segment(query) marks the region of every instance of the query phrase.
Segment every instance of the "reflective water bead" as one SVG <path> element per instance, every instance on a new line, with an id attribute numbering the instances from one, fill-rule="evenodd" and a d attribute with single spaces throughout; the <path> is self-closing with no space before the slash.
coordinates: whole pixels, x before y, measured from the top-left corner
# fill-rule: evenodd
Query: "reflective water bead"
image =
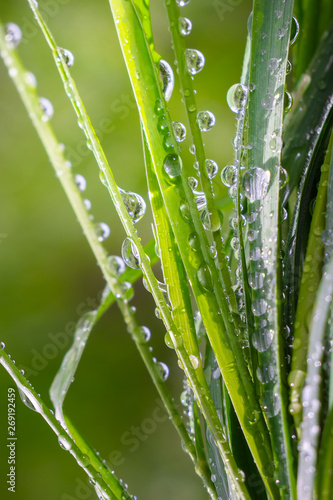
<path id="1" fill-rule="evenodd" d="M 184 17 L 180 17 L 179 20 L 179 31 L 181 35 L 185 36 L 189 35 L 192 29 L 192 23 L 189 19 Z"/>
<path id="2" fill-rule="evenodd" d="M 87 210 L 89 211 L 90 210 L 92 205 L 90 200 L 89 199 L 85 199 L 84 198 L 83 203 L 86 209 Z"/>
<path id="3" fill-rule="evenodd" d="M 252 311 L 255 317 L 256 316 L 259 316 L 264 315 L 267 309 L 267 302 L 263 299 L 257 299 L 253 302 L 252 307 Z"/>
<path id="4" fill-rule="evenodd" d="M 170 133 L 171 132 L 167 132 L 164 137 L 163 144 L 165 150 L 170 152 L 173 151 L 174 147 L 174 143 L 173 138 Z"/>
<path id="5" fill-rule="evenodd" d="M 108 257 L 107 262 L 107 266 L 108 270 L 113 276 L 117 278 L 121 276 L 124 272 L 126 268 L 124 262 L 122 258 L 116 255 L 112 255 Z"/>
<path id="6" fill-rule="evenodd" d="M 41 97 L 39 99 L 40 106 L 43 113 L 42 120 L 43 121 L 49 121 L 52 117 L 54 113 L 53 105 L 52 104 L 48 99 Z"/>
<path id="7" fill-rule="evenodd" d="M 18 391 L 21 399 L 24 404 L 30 409 L 34 411 L 38 411 L 40 410 L 40 406 L 38 402 L 39 401 L 35 401 L 35 398 L 32 396 L 26 393 L 24 389 L 23 391 L 23 388 L 18 387 Z"/>
<path id="8" fill-rule="evenodd" d="M 274 331 L 261 328 L 258 328 L 254 333 L 252 337 L 252 343 L 255 349 L 259 351 L 260 352 L 264 352 L 268 350 L 272 343 L 274 338 Z"/>
<path id="9" fill-rule="evenodd" d="M 133 223 L 135 223 L 142 219 L 146 211 L 146 204 L 143 198 L 139 194 L 127 191 L 121 189 L 119 190 L 128 213 L 131 218 Z"/>
<path id="10" fill-rule="evenodd" d="M 275 95 L 271 93 L 268 93 L 264 95 L 261 101 L 262 106 L 267 110 L 273 110 L 278 102 L 281 96 L 282 95 L 278 94 Z"/>
<path id="11" fill-rule="evenodd" d="M 174 87 L 174 74 L 172 69 L 169 63 L 164 60 L 160 60 L 159 65 L 159 71 L 162 84 L 162 89 L 164 96 L 165 100 L 168 101 L 170 100 Z"/>
<path id="12" fill-rule="evenodd" d="M 81 174 L 76 174 L 75 177 L 75 182 L 78 188 L 81 192 L 84 191 L 85 191 L 87 185 L 86 180 Z"/>
<path id="13" fill-rule="evenodd" d="M 264 199 L 268 191 L 269 184 L 270 178 L 270 172 L 258 167 L 249 169 L 244 175 L 243 178 L 243 186 L 246 197 L 251 201 L 256 201 Z"/>
<path id="14" fill-rule="evenodd" d="M 163 113 L 159 116 L 157 126 L 158 131 L 162 134 L 165 134 L 168 130 L 168 121 L 166 115 Z"/>
<path id="15" fill-rule="evenodd" d="M 192 191 L 196 189 L 198 185 L 198 181 L 197 179 L 193 177 L 189 177 L 188 179 L 188 183 Z"/>
<path id="16" fill-rule="evenodd" d="M 254 247 L 256 248 L 250 249 L 250 260 L 255 261 L 255 262 L 260 260 L 261 256 L 261 251 L 259 247 Z"/>
<path id="17" fill-rule="evenodd" d="M 151 336 L 151 333 L 148 327 L 144 326 L 140 326 L 138 330 L 138 335 L 141 343 L 146 343 L 150 340 Z"/>
<path id="18" fill-rule="evenodd" d="M 286 68 L 286 73 L 287 75 L 291 73 L 292 69 L 292 63 L 288 60 L 287 59 Z"/>
<path id="19" fill-rule="evenodd" d="M 224 167 L 221 173 L 221 179 L 224 185 L 228 187 L 229 187 L 233 186 L 236 182 L 237 178 L 237 169 L 235 165 L 226 165 L 228 166 Z"/>
<path id="20" fill-rule="evenodd" d="M 200 284 L 203 288 L 205 290 L 209 292 L 213 292 L 214 289 L 212 280 L 210 270 L 206 262 L 202 262 L 197 271 L 197 277 Z"/>
<path id="21" fill-rule="evenodd" d="M 238 112 L 245 106 L 248 90 L 246 86 L 242 84 L 238 83 L 239 84 L 235 84 L 231 87 L 230 88 L 227 93 L 227 102 L 232 112 L 236 113 Z"/>
<path id="22" fill-rule="evenodd" d="M 77 323 L 77 330 L 79 330 L 82 332 L 86 332 L 90 330 L 96 318 L 97 312 L 98 311 L 88 311 L 87 313 L 83 314 Z"/>
<path id="23" fill-rule="evenodd" d="M 182 123 L 178 122 L 172 122 L 172 125 L 175 137 L 177 142 L 181 142 L 185 140 L 186 136 L 186 128 Z"/>
<path id="24" fill-rule="evenodd" d="M 201 220 L 204 228 L 209 231 L 218 231 L 220 228 L 223 222 L 223 217 L 222 212 L 219 211 L 218 214 L 214 214 L 214 218 L 209 212 L 207 208 L 204 208 L 201 213 Z"/>
<path id="25" fill-rule="evenodd" d="M 287 170 L 280 166 L 278 170 L 279 170 L 279 183 L 281 188 L 283 188 L 288 182 L 289 178 L 289 174 L 288 174 Z"/>
<path id="26" fill-rule="evenodd" d="M 194 75 L 201 71 L 203 68 L 205 63 L 205 59 L 203 55 L 200 51 L 193 49 L 186 49 L 185 52 L 185 59 L 188 72 L 192 75 Z"/>
<path id="27" fill-rule="evenodd" d="M 102 242 L 107 238 L 108 238 L 111 232 L 110 228 L 107 223 L 101 222 L 100 223 L 96 223 L 94 227 L 95 227 L 95 231 L 97 236 L 98 241 Z"/>
<path id="28" fill-rule="evenodd" d="M 59 434 L 58 436 L 58 440 L 60 447 L 67 451 L 71 449 L 72 446 L 71 443 L 66 436 Z"/>
<path id="29" fill-rule="evenodd" d="M 3 350 L 5 349 L 5 344 L 6 343 L 2 342 L 0 344 L 0 349 Z"/>
<path id="30" fill-rule="evenodd" d="M 290 45 L 293 45 L 295 42 L 298 36 L 300 28 L 299 25 L 299 23 L 296 17 L 294 16 L 293 15 L 292 22 L 293 20 L 295 27 L 295 31 L 294 29 L 293 35 L 290 41 Z"/>
<path id="31" fill-rule="evenodd" d="M 282 148 L 283 144 L 282 138 L 280 132 L 277 130 L 270 135 L 265 136 L 265 141 L 267 141 L 271 150 L 274 152 L 280 152 Z"/>
<path id="32" fill-rule="evenodd" d="M 6 43 L 9 48 L 14 48 L 18 46 L 21 41 L 22 37 L 22 32 L 20 28 L 17 24 L 13 23 L 8 23 L 6 26 L 6 30 L 5 39 Z"/>
<path id="33" fill-rule="evenodd" d="M 248 279 L 249 285 L 251 288 L 255 290 L 263 288 L 264 280 L 265 275 L 263 273 L 257 272 L 253 272 L 255 273 L 250 274 Z"/>
<path id="34" fill-rule="evenodd" d="M 35 75 L 31 72 L 26 72 L 25 75 L 25 82 L 33 89 L 37 87 L 37 80 Z"/>
<path id="35" fill-rule="evenodd" d="M 165 363 L 156 361 L 155 364 L 157 371 L 158 374 L 162 381 L 166 381 L 169 375 L 169 369 L 167 365 Z"/>
<path id="36" fill-rule="evenodd" d="M 213 113 L 209 111 L 201 111 L 197 113 L 197 115 L 196 120 L 200 130 L 203 132 L 210 131 L 215 124 L 215 117 Z"/>
<path id="37" fill-rule="evenodd" d="M 190 0 L 175 0 L 177 1 L 177 5 L 180 7 L 186 6 L 186 5 L 190 3 Z"/>
<path id="38" fill-rule="evenodd" d="M 279 60 L 276 58 L 271 58 L 268 62 L 268 66 L 271 71 L 273 72 L 277 70 L 279 66 Z"/>
<path id="39" fill-rule="evenodd" d="M 284 112 L 287 113 L 291 110 L 293 103 L 293 99 L 291 94 L 289 91 L 285 91 L 284 98 L 285 96 Z"/>
<path id="40" fill-rule="evenodd" d="M 66 49 L 58 47 L 58 50 L 63 58 L 67 67 L 72 67 L 74 63 L 74 56 L 72 52 Z"/>
<path id="41" fill-rule="evenodd" d="M 161 99 L 157 99 L 155 103 L 155 110 L 157 114 L 159 114 L 163 113 L 164 109 L 163 105 L 163 101 Z"/>
<path id="42" fill-rule="evenodd" d="M 200 362 L 197 356 L 193 355 L 190 355 L 189 358 L 193 368 L 194 368 L 195 371 L 199 366 Z"/>
<path id="43" fill-rule="evenodd" d="M 133 269 L 139 269 L 140 267 L 140 259 L 138 250 L 135 244 L 131 239 L 127 237 L 123 242 L 121 251 L 123 260 L 127 266 Z"/>
<path id="44" fill-rule="evenodd" d="M 166 156 L 164 160 L 164 169 L 167 174 L 172 178 L 180 176 L 182 167 L 182 163 L 181 159 L 177 154 L 173 154 L 171 153 Z"/>
<path id="45" fill-rule="evenodd" d="M 192 144 L 189 148 L 189 150 L 190 154 L 195 155 L 196 151 L 196 148 L 194 144 Z"/>
<path id="46" fill-rule="evenodd" d="M 266 366 L 262 364 L 261 366 L 258 366 L 256 373 L 257 377 L 260 382 L 264 384 L 268 383 L 272 381 L 274 377 L 274 369 L 272 365 L 266 365 Z"/>
<path id="47" fill-rule="evenodd" d="M 205 162 L 205 164 L 207 175 L 209 179 L 213 179 L 217 174 L 219 169 L 218 165 L 215 161 L 210 159 L 206 159 Z"/>
<path id="48" fill-rule="evenodd" d="M 200 249 L 200 243 L 198 237 L 196 233 L 191 233 L 188 240 L 189 246 L 190 246 L 192 250 L 197 251 Z"/>

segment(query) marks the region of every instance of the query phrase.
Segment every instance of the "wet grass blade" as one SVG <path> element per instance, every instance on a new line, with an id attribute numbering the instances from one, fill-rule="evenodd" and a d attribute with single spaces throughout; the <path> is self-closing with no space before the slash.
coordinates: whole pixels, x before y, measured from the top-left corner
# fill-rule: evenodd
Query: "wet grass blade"
<path id="1" fill-rule="evenodd" d="M 305 379 L 307 368 L 307 360 L 309 336 L 309 317 L 311 317 L 315 299 L 322 276 L 322 269 L 324 262 L 324 244 L 322 240 L 322 233 L 325 228 L 325 224 L 327 200 L 327 189 L 329 173 L 330 152 L 321 169 L 321 174 L 315 206 L 312 218 L 310 230 L 299 292 L 293 337 L 293 349 L 291 371 L 289 375 L 289 383 L 291 387 L 291 405 L 290 410 L 293 416 L 297 432 L 300 437 L 301 433 L 300 424 L 302 418 L 301 391 Z"/>
<path id="2" fill-rule="evenodd" d="M 332 472 L 333 468 L 333 435 L 332 431 L 333 427 L 333 407 L 331 406 L 326 420 L 321 438 L 321 442 L 317 469 L 316 486 L 317 497 L 321 500 L 331 500 L 333 488 L 333 476 Z"/>
<path id="3" fill-rule="evenodd" d="M 314 307 L 309 326 L 309 345 L 307 355 L 307 371 L 305 383 L 302 394 L 303 417 L 301 426 L 302 436 L 299 446 L 300 453 L 299 458 L 297 484 L 298 497 L 307 500 L 311 500 L 314 498 L 321 498 L 321 485 L 318 485 L 320 488 L 316 495 L 315 490 L 315 486 L 319 447 L 322 424 L 321 416 L 322 408 L 323 378 L 323 366 L 325 358 L 325 348 L 327 329 L 327 325 L 331 312 L 331 306 L 333 291 L 333 259 L 332 256 L 325 268 Z"/>
<path id="4" fill-rule="evenodd" d="M 261 386 L 261 399 L 271 437 L 273 453 L 277 469 L 275 472 L 281 497 L 296 498 L 295 479 L 288 409 L 288 396 L 286 388 L 286 376 L 283 368 L 285 361 L 284 343 L 281 330 L 282 314 L 280 243 L 280 214 L 281 206 L 280 187 L 285 175 L 281 165 L 280 148 L 271 147 L 273 139 L 282 144 L 282 131 L 284 92 L 293 5 L 293 1 L 268 2 L 261 0 L 255 1 L 252 22 L 252 45 L 250 79 L 250 94 L 248 106 L 248 128 L 247 139 L 251 147 L 248 153 L 248 168 L 243 177 L 243 193 L 247 199 L 248 211 L 255 220 L 251 223 L 252 239 L 249 243 L 250 252 L 259 250 L 261 259 L 250 261 L 250 271 L 249 280 L 252 290 L 252 309 L 257 338 L 251 339 L 258 352 L 258 367 L 255 375 Z"/>

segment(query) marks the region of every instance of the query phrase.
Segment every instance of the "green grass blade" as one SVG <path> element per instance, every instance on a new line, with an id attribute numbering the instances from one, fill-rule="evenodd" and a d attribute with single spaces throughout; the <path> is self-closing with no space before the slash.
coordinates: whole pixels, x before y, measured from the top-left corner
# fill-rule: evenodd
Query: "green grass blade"
<path id="1" fill-rule="evenodd" d="M 321 419 L 323 382 L 323 366 L 325 354 L 325 347 L 327 328 L 327 324 L 331 311 L 331 304 L 333 292 L 333 257 L 325 267 L 309 325 L 309 344 L 307 356 L 307 373 L 302 395 L 303 417 L 301 426 L 302 436 L 299 446 L 300 452 L 299 459 L 297 485 L 298 497 L 307 500 L 320 497 L 314 495 L 319 446 L 322 423 Z"/>
<path id="2" fill-rule="evenodd" d="M 271 436 L 274 458 L 277 466 L 276 477 L 281 496 L 285 498 L 295 498 L 296 494 L 287 403 L 288 397 L 283 369 L 285 359 L 284 346 L 281 333 L 281 309 L 280 214 L 281 201 L 280 192 L 280 184 L 283 178 L 280 151 L 270 146 L 271 139 L 282 140 L 283 102 L 293 4 L 293 1 L 268 2 L 263 0 L 254 0 L 252 27 L 252 45 L 250 79 L 250 88 L 254 89 L 251 93 L 248 106 L 248 131 L 247 138 L 252 148 L 248 153 L 248 169 L 243 178 L 243 191 L 247 199 L 248 210 L 256 219 L 250 226 L 254 232 L 249 245 L 251 251 L 259 250 L 261 257 L 259 261 L 251 260 L 249 278 L 252 283 L 252 310 L 254 315 L 256 334 L 260 337 L 265 348 L 258 347 L 258 366 L 256 376 L 261 385 L 262 402 Z"/>
<path id="3" fill-rule="evenodd" d="M 299 85 L 294 98 L 294 106 L 285 119 L 285 128 L 283 136 L 284 144 L 282 155 L 282 163 L 289 175 L 289 181 L 284 191 L 284 201 L 286 201 L 300 181 L 303 182 L 317 152 L 327 139 L 333 120 L 332 108 L 333 104 L 333 90 L 332 86 L 333 74 L 333 66 L 330 61 L 333 50 L 333 25 L 323 39 L 307 71 Z"/>
<path id="4" fill-rule="evenodd" d="M 39 413 L 56 435 L 57 435 L 60 446 L 71 454 L 79 465 L 85 472 L 91 481 L 99 491 L 103 500 L 119 500 L 128 499 L 129 497 L 117 479 L 108 470 L 108 473 L 103 469 L 101 461 L 92 465 L 88 456 L 86 456 L 80 447 L 64 429 L 40 397 L 26 379 L 3 349 L 0 352 L 0 363 L 6 370 L 14 381 L 17 386 L 23 401 L 27 407 Z M 96 465 L 97 469 L 93 466 Z"/>
<path id="5" fill-rule="evenodd" d="M 333 435 L 332 431 L 333 427 L 333 408 L 331 407 L 326 420 L 321 438 L 320 448 L 317 471 L 316 484 L 317 497 L 321 500 L 331 500 L 333 488 L 333 476 L 332 472 L 333 466 Z"/>
<path id="6" fill-rule="evenodd" d="M 331 151 L 330 150 L 321 169 L 321 174 L 316 201 L 311 223 L 310 231 L 299 292 L 293 338 L 293 349 L 291 371 L 289 375 L 289 383 L 291 387 L 291 403 L 290 410 L 293 416 L 297 432 L 299 436 L 301 435 L 300 425 L 302 417 L 301 390 L 305 379 L 307 367 L 307 359 L 309 336 L 309 318 L 311 317 L 315 299 L 321 279 L 324 260 L 324 244 L 321 236 L 325 226 L 325 216 L 327 201 L 327 189 L 329 173 L 329 167 Z"/>

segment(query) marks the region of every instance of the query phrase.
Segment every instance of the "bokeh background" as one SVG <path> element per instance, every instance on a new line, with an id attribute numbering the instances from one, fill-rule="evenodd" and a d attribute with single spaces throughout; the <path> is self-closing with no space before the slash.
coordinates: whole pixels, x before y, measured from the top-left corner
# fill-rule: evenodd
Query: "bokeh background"
<path id="1" fill-rule="evenodd" d="M 102 277 L 43 149 L 3 65 L 0 60 L 0 311 L 1 339 L 18 365 L 24 368 L 33 386 L 52 407 L 47 391 L 66 351 L 65 346 L 55 347 L 54 336 L 67 331 L 83 312 L 91 308 L 104 285 Z M 65 403 L 66 412 L 89 442 L 110 462 L 113 452 L 118 451 L 118 462 L 113 464 L 117 475 L 129 484 L 129 491 L 144 500 L 200 500 L 207 497 L 189 459 L 182 451 L 177 434 L 167 420 L 157 423 L 151 433 L 142 432 L 142 428 L 158 406 L 157 395 L 123 323 L 117 308 L 113 307 L 94 329 Z M 147 200 L 138 116 L 122 58 L 107 0 L 40 0 L 39 4 L 59 44 L 73 52 L 75 61 L 72 72 L 94 125 L 98 130 L 104 118 L 112 121 L 112 131 L 100 136 L 117 181 L 122 188 L 140 193 Z M 231 85 L 239 81 L 251 0 L 193 0 L 182 11 L 193 23 L 192 33 L 187 38 L 188 47 L 202 50 L 206 59 L 205 68 L 195 78 L 199 108 L 214 111 L 217 125 L 205 136 L 208 157 L 217 161 L 221 168 L 233 160 L 231 141 L 235 131 L 235 120 L 226 103 L 226 92 Z M 26 68 L 36 74 L 39 95 L 50 99 L 54 107 L 53 124 L 60 142 L 64 143 L 75 173 L 81 173 L 87 180 L 86 197 L 90 199 L 95 220 L 109 223 L 112 235 L 104 242 L 110 254 L 119 254 L 124 235 L 106 190 L 99 181 L 98 170 L 66 97 L 48 48 L 35 23 L 25 0 L 0 0 L 0 17 L 3 22 L 16 22 L 21 28 L 24 36 L 19 51 Z M 94 499 L 95 495 L 84 474 L 71 457 L 59 447 L 56 437 L 39 416 L 17 401 L 17 467 L 16 500 L 53 500 Z M 138 282 L 132 304 L 137 308 L 137 320 L 151 329 L 155 356 L 170 366 L 169 386 L 178 402 L 182 386 L 182 373 L 177 366 L 174 353 L 165 346 L 163 324 L 154 316 L 154 306 L 150 296 Z M 0 498 L 12 498 L 6 487 L 7 462 L 6 435 L 6 392 L 13 383 L 1 367 L 0 374 Z M 173 59 L 163 0 L 151 0 L 157 51 L 173 65 Z M 170 103 L 173 119 L 180 122 L 185 118 L 177 85 Z M 150 210 L 137 226 L 144 244 L 152 238 Z M 133 427 L 141 427 L 142 436 L 135 451 L 121 440 L 121 436 L 133 437 Z M 190 144 L 187 139 L 184 145 L 184 161 L 194 161 L 188 151 Z M 225 196 L 219 176 L 216 180 L 217 196 Z"/>

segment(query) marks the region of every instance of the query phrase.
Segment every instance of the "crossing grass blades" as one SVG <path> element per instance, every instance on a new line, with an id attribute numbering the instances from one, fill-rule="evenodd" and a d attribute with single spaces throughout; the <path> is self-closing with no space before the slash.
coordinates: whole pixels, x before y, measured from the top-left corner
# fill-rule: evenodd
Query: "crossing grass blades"
<path id="1" fill-rule="evenodd" d="M 181 10 L 190 0 L 164 0 L 178 70 L 175 76 L 170 65 L 155 49 L 148 0 L 110 0 L 110 8 L 139 111 L 148 191 L 139 195 L 118 187 L 112 170 L 117 168 L 108 162 L 70 72 L 75 57 L 67 50 L 59 47 L 43 18 L 36 0 L 27 0 L 47 42 L 78 123 L 95 158 L 100 179 L 108 191 L 126 234 L 118 256 L 109 256 L 102 243 L 110 230 L 105 223 L 93 224 L 80 189 L 84 180 L 74 175 L 51 125 L 52 103 L 39 96 L 17 52 L 22 32 L 16 24 L 0 25 L 0 53 L 101 270 L 106 283 L 100 307 L 84 315 L 77 324 L 73 344 L 65 356 L 50 389 L 53 413 L 17 368 L 1 343 L 0 362 L 16 383 L 25 404 L 41 415 L 57 435 L 60 446 L 70 453 L 87 474 L 100 500 L 135 498 L 86 442 L 62 408 L 89 335 L 97 321 L 116 301 L 131 336 L 199 477 L 210 499 L 330 499 L 333 491 L 333 371 L 332 367 L 333 227 L 332 109 L 333 99 L 333 9 L 330 0 L 323 0 L 312 7 L 306 0 L 254 0 L 249 19 L 244 61 L 240 76 L 226 96 L 236 120 L 233 164 L 219 168 L 215 160 L 206 157 L 203 138 L 215 124 L 214 110 L 198 110 L 193 87 L 197 73 L 203 69 L 205 60 L 199 49 L 188 46 L 187 37 L 193 25 Z M 186 385 L 181 399 L 189 414 L 186 419 L 179 413 L 167 385 L 168 367 L 154 358 L 149 348 L 150 330 L 138 322 L 129 301 L 135 281 L 142 278 L 156 305 L 156 313 L 165 325 L 165 341 L 177 357 Z M 188 122 L 184 125 L 176 121 L 167 106 L 177 77 Z M 144 215 L 148 197 L 152 209 L 154 228 L 152 240 L 143 246 L 135 225 Z M 181 144 L 186 135 L 191 138 L 194 167 L 183 160 Z M 215 193 L 216 180 L 228 187 L 228 199 L 219 200 Z M 151 266 L 160 262 L 165 283 L 157 281 Z M 232 205 L 232 211 L 220 208 Z"/>

